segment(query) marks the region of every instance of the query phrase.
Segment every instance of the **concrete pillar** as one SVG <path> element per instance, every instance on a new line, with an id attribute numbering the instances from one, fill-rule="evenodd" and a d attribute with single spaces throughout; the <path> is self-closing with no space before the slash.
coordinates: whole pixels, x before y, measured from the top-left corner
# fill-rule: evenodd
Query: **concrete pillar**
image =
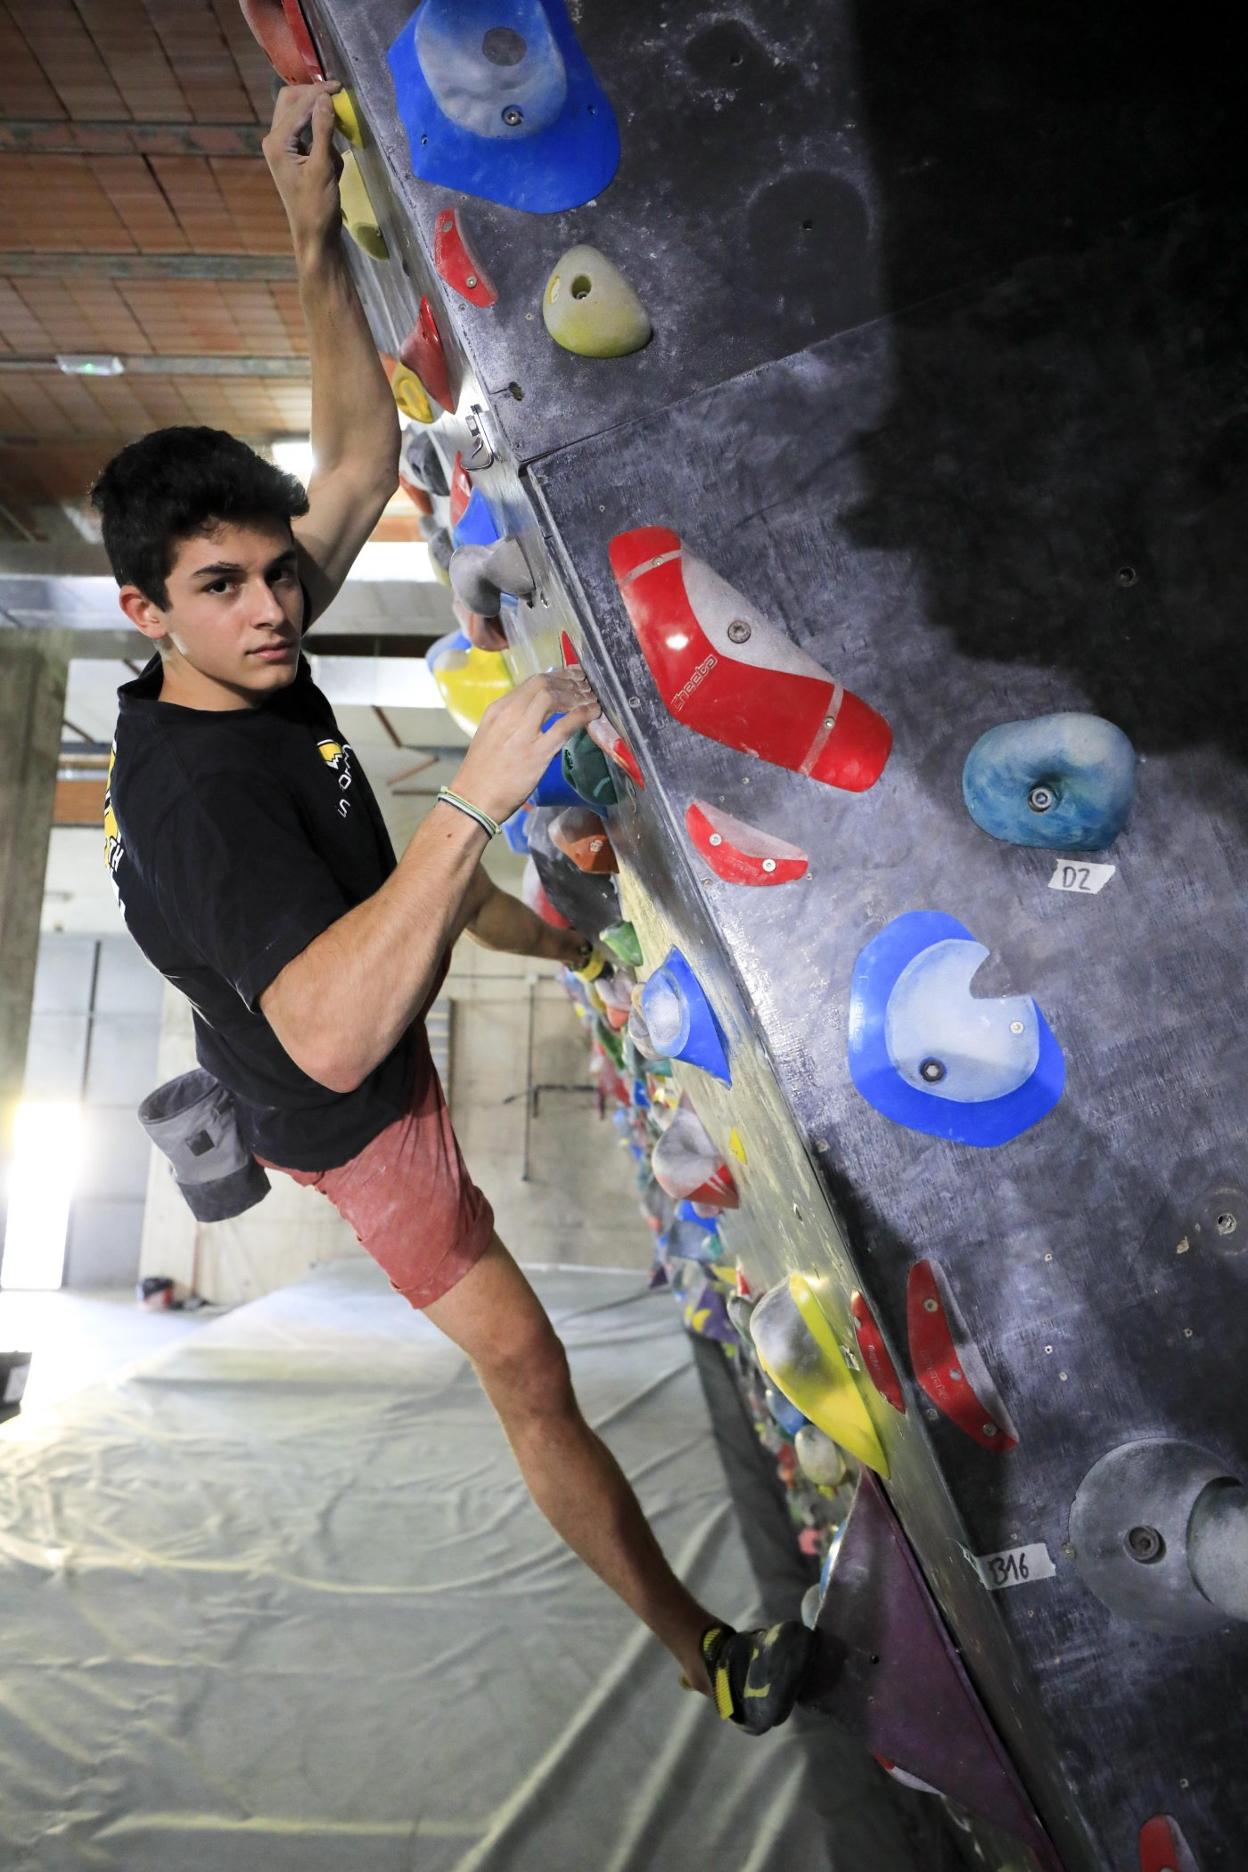
<path id="1" fill-rule="evenodd" d="M 62 633 L 0 630 L 0 989 L 0 1239 L 2 1243 L 12 1123 L 23 1082 L 38 947 L 45 871 L 52 820 L 67 674 L 67 655 Z"/>

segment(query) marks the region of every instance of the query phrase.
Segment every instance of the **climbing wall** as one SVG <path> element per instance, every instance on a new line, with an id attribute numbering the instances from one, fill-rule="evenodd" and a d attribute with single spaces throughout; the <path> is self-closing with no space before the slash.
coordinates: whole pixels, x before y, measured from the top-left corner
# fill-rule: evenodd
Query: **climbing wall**
<path id="1" fill-rule="evenodd" d="M 1231 198 L 1234 61 L 1225 47 L 1128 10 L 737 0 L 725 8 L 547 0 L 309 0 L 305 45 L 294 0 L 244 8 L 292 78 L 316 65 L 348 86 L 360 127 L 353 264 L 409 427 L 404 449 L 463 628 L 442 654 L 468 721 L 509 678 L 576 654 L 603 698 L 616 799 L 547 791 L 513 835 L 532 844 L 542 905 L 600 932 L 631 921 L 642 960 L 615 962 L 623 1082 L 663 1055 L 736 1187 L 722 1237 L 756 1297 L 752 1339 L 775 1386 L 867 1466 L 817 1617 L 827 1641 L 816 1695 L 884 1758 L 1021 1842 L 987 1863 L 1137 1872 L 1237 1869 L 1248 1810 L 1236 1713 L 1248 1659 L 1248 1370 L 1240 1349 L 1248 1210 L 1243 1067 L 1244 683 L 1244 213 Z M 618 875 L 583 818 L 598 811 Z"/>

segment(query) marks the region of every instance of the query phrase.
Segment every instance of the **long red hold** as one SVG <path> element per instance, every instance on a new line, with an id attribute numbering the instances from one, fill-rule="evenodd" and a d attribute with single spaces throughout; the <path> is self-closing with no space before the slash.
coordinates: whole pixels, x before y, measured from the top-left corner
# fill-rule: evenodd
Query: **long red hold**
<path id="1" fill-rule="evenodd" d="M 614 536 L 609 549 L 612 571 L 658 691 L 670 713 L 694 731 L 743 752 L 843 790 L 865 791 L 880 777 L 891 749 L 891 730 L 883 717 L 840 683 L 698 557 L 688 552 L 677 534 L 667 527 L 647 526 Z"/>

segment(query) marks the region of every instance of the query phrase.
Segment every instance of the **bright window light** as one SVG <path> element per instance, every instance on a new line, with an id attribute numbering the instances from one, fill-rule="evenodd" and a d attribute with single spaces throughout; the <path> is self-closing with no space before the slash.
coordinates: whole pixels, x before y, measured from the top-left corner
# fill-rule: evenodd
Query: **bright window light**
<path id="1" fill-rule="evenodd" d="M 21 1103 L 15 1114 L 6 1232 L 0 1272 L 0 1286 L 6 1289 L 55 1290 L 62 1286 L 69 1214 L 82 1151 L 82 1107 L 76 1103 Z"/>
<path id="2" fill-rule="evenodd" d="M 274 463 L 283 471 L 294 475 L 306 486 L 315 466 L 312 445 L 308 439 L 290 438 L 273 442 L 270 450 Z"/>
<path id="3" fill-rule="evenodd" d="M 409 581 L 431 583 L 437 579 L 426 544 L 422 541 L 373 541 L 365 542 L 351 567 L 348 579 L 370 582 Z"/>

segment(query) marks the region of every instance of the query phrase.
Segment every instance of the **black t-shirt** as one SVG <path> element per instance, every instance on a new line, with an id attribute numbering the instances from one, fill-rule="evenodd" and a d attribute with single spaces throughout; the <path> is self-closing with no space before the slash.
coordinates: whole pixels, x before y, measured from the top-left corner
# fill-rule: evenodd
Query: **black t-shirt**
<path id="1" fill-rule="evenodd" d="M 105 806 L 106 852 L 128 928 L 151 963 L 191 1000 L 198 1058 L 235 1095 L 243 1137 L 252 1151 L 286 1167 L 317 1171 L 345 1163 L 406 1109 L 415 1073 L 427 1057 L 419 1021 L 355 1091 L 336 1094 L 306 1075 L 285 1052 L 259 1008 L 259 997 L 285 966 L 329 926 L 376 891 L 395 868 L 394 851 L 374 796 L 301 654 L 294 682 L 258 706 L 216 713 L 160 701 L 162 666 L 158 655 L 122 689 Z"/>

